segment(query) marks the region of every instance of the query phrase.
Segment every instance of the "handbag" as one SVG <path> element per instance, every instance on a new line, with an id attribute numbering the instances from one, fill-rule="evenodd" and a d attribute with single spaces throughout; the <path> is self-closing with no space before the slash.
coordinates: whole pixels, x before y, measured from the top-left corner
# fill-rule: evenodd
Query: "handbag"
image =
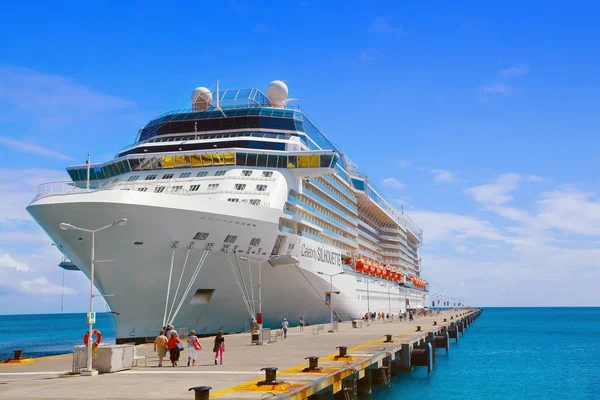
<path id="1" fill-rule="evenodd" d="M 179 342 L 177 342 L 176 347 L 179 351 L 183 351 L 184 349 L 183 345 Z"/>
<path id="2" fill-rule="evenodd" d="M 194 343 L 194 348 L 197 350 L 201 350 L 202 348 L 199 342 L 196 340 Z"/>

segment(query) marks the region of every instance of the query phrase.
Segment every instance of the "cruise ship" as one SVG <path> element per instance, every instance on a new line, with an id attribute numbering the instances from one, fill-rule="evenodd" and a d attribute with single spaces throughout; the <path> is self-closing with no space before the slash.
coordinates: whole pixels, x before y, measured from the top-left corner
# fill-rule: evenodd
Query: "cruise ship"
<path id="1" fill-rule="evenodd" d="M 114 312 L 118 343 L 144 340 L 168 323 L 207 335 L 218 331 L 241 332 L 256 315 L 266 327 L 279 327 L 284 317 L 294 324 L 301 317 L 310 324 L 329 322 L 331 310 L 339 320 L 360 318 L 369 312 L 399 315 L 407 310 L 427 307 L 428 284 L 422 278 L 419 251 L 424 235 L 403 210 L 395 208 L 372 183 L 299 107 L 292 106 L 285 82 L 272 81 L 265 94 L 258 89 L 219 90 L 218 81 L 214 92 L 202 86 L 193 90 L 190 109 L 169 112 L 152 119 L 138 133 L 134 143 L 119 150 L 112 161 L 101 163 L 88 162 L 66 168 L 72 181 L 42 184 L 27 210 L 69 260 L 61 263 L 64 268 L 80 270 L 90 278 L 92 246 L 95 251 L 94 285 Z M 95 234 L 94 247 L 89 233 L 67 227 L 92 230 L 109 225 L 114 221 L 121 221 Z"/>

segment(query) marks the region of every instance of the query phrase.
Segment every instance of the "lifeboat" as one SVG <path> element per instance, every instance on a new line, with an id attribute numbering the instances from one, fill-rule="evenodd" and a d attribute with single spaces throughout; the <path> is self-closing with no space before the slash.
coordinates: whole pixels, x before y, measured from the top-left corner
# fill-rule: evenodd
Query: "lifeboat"
<path id="1" fill-rule="evenodd" d="M 341 255 L 341 258 L 344 264 L 348 265 L 352 265 L 352 257 L 347 255 Z"/>
<path id="2" fill-rule="evenodd" d="M 363 259 L 357 259 L 356 262 L 356 270 L 362 272 L 366 272 L 366 271 L 368 268 L 365 264 Z"/>

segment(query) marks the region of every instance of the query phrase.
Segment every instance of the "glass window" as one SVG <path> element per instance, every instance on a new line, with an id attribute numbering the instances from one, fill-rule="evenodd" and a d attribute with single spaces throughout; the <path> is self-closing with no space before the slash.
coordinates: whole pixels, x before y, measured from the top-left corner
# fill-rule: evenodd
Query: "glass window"
<path id="1" fill-rule="evenodd" d="M 96 173 L 97 179 L 104 179 L 106 178 L 103 171 L 102 167 L 95 167 L 94 169 Z"/>
<path id="2" fill-rule="evenodd" d="M 113 176 L 115 175 L 111 175 L 111 170 L 113 169 L 109 169 L 109 166 L 103 166 L 102 168 L 105 178 L 109 178 Z"/>
<path id="3" fill-rule="evenodd" d="M 134 176 L 130 176 L 128 179 L 128 181 L 135 181 L 139 179 L 139 175 L 132 175 Z"/>
<path id="4" fill-rule="evenodd" d="M 191 173 L 189 172 L 184 172 L 186 173 L 181 173 L 179 176 L 179 178 L 185 178 L 190 177 Z"/>
<path id="5" fill-rule="evenodd" d="M 260 199 L 250 199 L 249 203 L 252 205 L 260 205 Z"/>
<path id="6" fill-rule="evenodd" d="M 310 168 L 319 168 L 320 166 L 320 156 L 318 155 L 311 155 L 309 159 L 309 164 Z"/>
<path id="7" fill-rule="evenodd" d="M 183 168 L 190 167 L 190 157 L 185 155 L 178 155 L 173 157 L 173 162 L 175 167 L 179 168 Z"/>
<path id="8" fill-rule="evenodd" d="M 235 184 L 234 189 L 237 190 L 244 190 L 246 186 L 246 184 Z"/>
<path id="9" fill-rule="evenodd" d="M 220 170 L 215 172 L 215 176 L 224 176 L 226 172 L 225 170 Z"/>
<path id="10" fill-rule="evenodd" d="M 265 154 L 259 154 L 257 160 L 257 166 L 262 167 L 266 167 L 267 165 L 267 155 Z"/>
<path id="11" fill-rule="evenodd" d="M 224 159 L 223 155 L 219 153 L 215 153 L 214 155 L 213 153 L 213 164 L 216 165 L 224 165 Z"/>
<path id="12" fill-rule="evenodd" d="M 210 154 L 202 154 L 202 165 L 205 166 L 212 166 L 212 155 Z"/>
<path id="13" fill-rule="evenodd" d="M 162 162 L 163 168 L 168 169 L 173 168 L 173 157 L 171 156 L 166 156 L 162 157 Z"/>
<path id="14" fill-rule="evenodd" d="M 236 203 L 240 201 L 238 198 L 228 198 L 227 201 L 230 202 L 236 202 Z"/>
<path id="15" fill-rule="evenodd" d="M 242 176 L 251 176 L 253 172 L 254 171 L 248 170 L 243 170 L 242 172 Z"/>
<path id="16" fill-rule="evenodd" d="M 157 175 L 154 174 L 146 176 L 145 180 L 152 180 L 156 179 Z"/>
<path id="17" fill-rule="evenodd" d="M 247 161 L 246 165 L 249 166 L 256 166 L 256 162 L 257 156 L 258 155 L 250 153 L 248 154 L 247 155 Z"/>
<path id="18" fill-rule="evenodd" d="M 236 153 L 236 165 L 241 166 L 245 166 L 246 164 L 246 158 L 247 154 L 245 153 Z"/>
<path id="19" fill-rule="evenodd" d="M 174 186 L 171 188 L 171 192 L 173 192 L 173 193 L 177 192 L 183 188 L 183 186 L 181 185 L 176 185 L 178 186 Z"/>
<path id="20" fill-rule="evenodd" d="M 273 171 L 263 171 L 262 174 L 263 177 L 272 177 L 273 175 Z"/>
<path id="21" fill-rule="evenodd" d="M 164 174 L 162 177 L 162 179 L 169 179 L 173 178 L 174 174 L 172 173 L 167 173 L 169 174 Z"/>
<path id="22" fill-rule="evenodd" d="M 208 190 L 217 190 L 219 186 L 219 184 L 209 184 L 208 186 Z"/>
<path id="23" fill-rule="evenodd" d="M 268 157 L 267 166 L 271 168 L 276 168 L 277 166 L 278 155 L 268 155 Z"/>
<path id="24" fill-rule="evenodd" d="M 141 192 L 144 192 L 148 190 L 148 188 L 146 187 L 142 187 L 144 188 L 138 188 L 137 190 Z"/>
<path id="25" fill-rule="evenodd" d="M 73 182 L 74 181 L 78 181 L 80 180 L 78 175 L 77 170 L 69 170 L 67 171 L 69 175 Z"/>
<path id="26" fill-rule="evenodd" d="M 288 156 L 288 168 L 297 168 L 298 166 L 298 157 L 296 156 Z"/>
<path id="27" fill-rule="evenodd" d="M 256 190 L 259 191 L 266 191 L 267 187 L 267 185 L 256 185 Z"/>
<path id="28" fill-rule="evenodd" d="M 199 177 L 206 177 L 208 175 L 208 171 L 200 171 L 202 172 L 198 172 L 196 176 Z"/>
<path id="29" fill-rule="evenodd" d="M 333 155 L 329 154 L 325 154 L 320 156 L 320 166 L 326 168 L 330 167 L 331 161 L 333 157 Z"/>
<path id="30" fill-rule="evenodd" d="M 156 188 L 155 186 L 154 192 L 157 193 L 162 193 L 164 191 L 165 187 L 163 186 L 157 186 Z"/>
<path id="31" fill-rule="evenodd" d="M 309 157 L 306 155 L 302 155 L 298 157 L 299 168 L 308 168 L 309 164 Z"/>
<path id="32" fill-rule="evenodd" d="M 125 173 L 130 172 L 131 170 L 128 160 L 122 160 L 120 163 Z"/>
<path id="33" fill-rule="evenodd" d="M 195 240 L 205 240 L 209 235 L 209 233 L 199 232 L 197 232 L 195 236 L 192 238 Z"/>
<path id="34" fill-rule="evenodd" d="M 278 157 L 277 168 L 287 168 L 287 156 L 283 155 L 279 155 Z"/>
<path id="35" fill-rule="evenodd" d="M 229 153 L 224 153 L 224 164 L 227 165 L 234 165 L 235 163 L 235 153 L 231 152 L 227 152 Z"/>
<path id="36" fill-rule="evenodd" d="M 198 191 L 201 185 L 191 185 L 189 190 L 192 191 Z"/>
<path id="37" fill-rule="evenodd" d="M 229 243 L 232 244 L 237 240 L 237 236 L 233 235 L 227 235 L 224 241 L 225 243 Z"/>
<path id="38" fill-rule="evenodd" d="M 253 238 L 250 243 L 250 246 L 258 246 L 260 244 L 261 240 L 260 238 Z"/>
<path id="39" fill-rule="evenodd" d="M 134 158 L 133 158 L 129 160 L 131 170 L 135 171 L 139 171 L 141 170 L 140 159 Z"/>
<path id="40" fill-rule="evenodd" d="M 190 158 L 192 167 L 197 167 L 202 166 L 202 159 L 200 155 L 191 155 Z"/>

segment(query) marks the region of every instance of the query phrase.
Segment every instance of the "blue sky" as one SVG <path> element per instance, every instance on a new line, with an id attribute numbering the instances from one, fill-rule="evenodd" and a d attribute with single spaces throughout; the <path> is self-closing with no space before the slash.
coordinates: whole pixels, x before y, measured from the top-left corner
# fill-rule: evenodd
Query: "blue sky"
<path id="1" fill-rule="evenodd" d="M 425 278 L 430 281 L 432 292 L 449 294 L 479 305 L 599 305 L 600 229 L 600 147 L 598 142 L 600 77 L 599 32 L 600 14 L 595 3 L 525 2 L 481 2 L 402 4 L 395 2 L 345 2 L 343 6 L 312 1 L 272 2 L 154 3 L 147 1 L 138 3 L 94 5 L 78 2 L 3 5 L 0 43 L 0 187 L 5 195 L 0 203 L 0 313 L 59 312 L 62 272 L 56 266 L 61 257 L 24 210 L 41 182 L 65 179 L 64 167 L 84 161 L 88 152 L 96 162 L 109 159 L 119 148 L 133 141 L 137 130 L 153 116 L 169 110 L 188 107 L 190 92 L 196 86 L 212 87 L 218 78 L 223 88 L 256 87 L 264 90 L 269 81 L 282 78 L 302 107 L 396 205 L 402 205 L 426 232 L 422 253 Z M 65 311 L 85 311 L 87 280 L 76 272 L 66 274 Z"/>

